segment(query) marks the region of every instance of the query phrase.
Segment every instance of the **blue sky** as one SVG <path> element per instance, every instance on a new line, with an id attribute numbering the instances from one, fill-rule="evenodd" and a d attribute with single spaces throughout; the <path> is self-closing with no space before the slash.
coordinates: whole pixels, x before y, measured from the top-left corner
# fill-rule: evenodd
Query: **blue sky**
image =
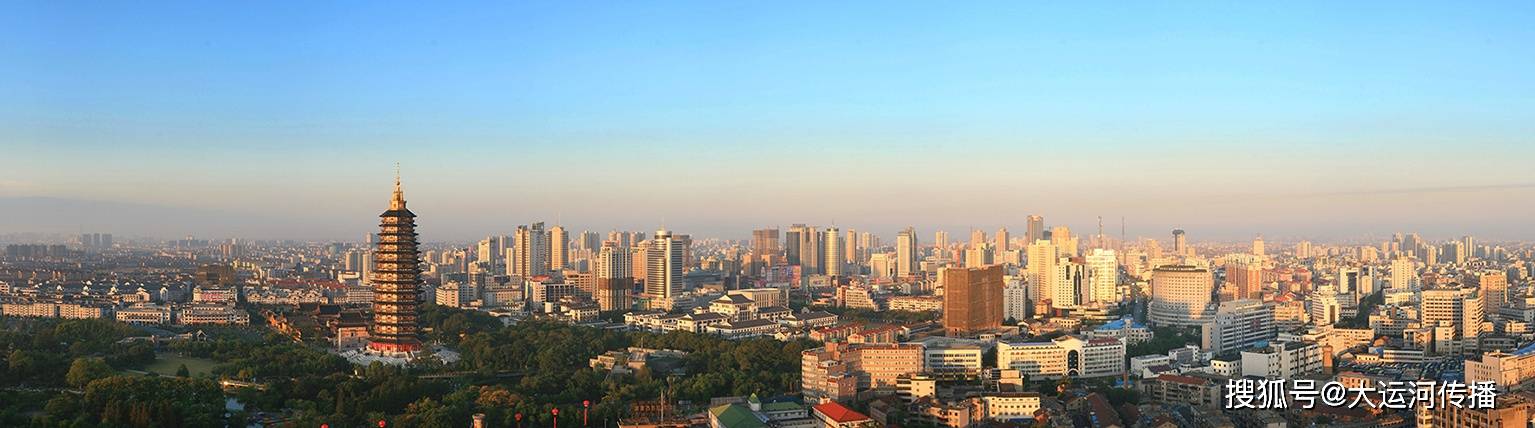
<path id="1" fill-rule="evenodd" d="M 981 3 L 579 2 L 426 4 L 413 2 L 110 3 L 4 2 L 0 12 L 0 196 L 85 199 L 257 214 L 284 219 L 245 233 L 287 237 L 361 235 L 386 199 L 393 161 L 402 161 L 415 210 L 437 216 L 443 239 L 466 238 L 556 216 L 575 227 L 651 229 L 662 222 L 703 235 L 744 237 L 751 226 L 805 222 L 890 232 L 905 224 L 961 232 L 967 226 L 1021 225 L 1027 213 L 1086 229 L 1100 216 L 1130 218 L 1133 233 L 1157 234 L 1176 225 L 1212 236 L 1354 236 L 1391 233 L 1388 228 L 1533 238 L 1522 221 L 1535 213 L 1535 172 L 1535 9 L 1531 3 L 1295 2 L 1268 5 L 1245 2 L 1154 4 Z M 1497 211 L 1451 209 L 1468 205 L 1497 207 Z"/>

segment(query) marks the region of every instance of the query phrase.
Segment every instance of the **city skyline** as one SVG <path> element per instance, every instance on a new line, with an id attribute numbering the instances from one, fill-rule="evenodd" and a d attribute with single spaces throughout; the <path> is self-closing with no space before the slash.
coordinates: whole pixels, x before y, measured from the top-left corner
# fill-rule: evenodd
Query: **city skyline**
<path id="1" fill-rule="evenodd" d="M 538 220 L 602 229 L 650 230 L 662 225 L 704 236 L 744 238 L 755 227 L 796 223 L 839 224 L 892 236 L 908 224 L 922 230 L 1018 227 L 1033 213 L 1080 230 L 1127 217 L 1129 236 L 1159 236 L 1179 226 L 1204 239 L 1239 239 L 1261 233 L 1276 238 L 1353 239 L 1399 232 L 1535 239 L 1524 222 L 1535 210 L 1535 178 L 1523 162 L 1535 156 L 1535 104 L 1529 5 L 1479 9 L 1378 3 L 1080 8 L 1048 4 L 977 7 L 818 5 L 816 14 L 793 14 L 767 6 L 701 4 L 580 6 L 519 4 L 467 10 L 386 6 L 363 12 L 335 5 L 247 5 L 243 8 L 198 8 L 173 5 L 91 6 L 40 3 L 15 6 L 0 22 L 0 61 L 17 65 L 0 71 L 0 144 L 0 208 L 23 213 L 0 231 L 64 233 L 122 225 L 122 235 L 351 239 L 369 228 L 358 220 L 380 193 L 375 183 L 393 161 L 403 162 L 415 196 L 439 223 L 422 225 L 428 240 L 461 241 Z M 67 31 L 73 23 L 91 23 L 93 31 Z"/>

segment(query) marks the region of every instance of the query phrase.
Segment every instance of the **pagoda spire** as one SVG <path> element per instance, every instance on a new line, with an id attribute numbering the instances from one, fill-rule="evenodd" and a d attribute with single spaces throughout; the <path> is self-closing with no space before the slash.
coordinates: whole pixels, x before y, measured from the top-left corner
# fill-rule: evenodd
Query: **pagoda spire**
<path id="1" fill-rule="evenodd" d="M 390 210 L 401 210 L 405 209 L 405 203 L 401 183 L 399 163 L 396 162 L 395 180 L 393 193 L 390 205 Z"/>

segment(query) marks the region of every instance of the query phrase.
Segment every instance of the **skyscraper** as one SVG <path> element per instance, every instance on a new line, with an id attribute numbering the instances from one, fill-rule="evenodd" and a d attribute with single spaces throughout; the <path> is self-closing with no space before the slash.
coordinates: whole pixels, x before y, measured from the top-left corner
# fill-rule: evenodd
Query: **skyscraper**
<path id="1" fill-rule="evenodd" d="M 775 228 L 753 230 L 752 251 L 759 260 L 764 256 L 776 256 L 779 251 L 779 230 Z"/>
<path id="2" fill-rule="evenodd" d="M 1489 319 L 1499 318 L 1501 310 L 1506 304 L 1508 292 L 1507 272 L 1499 270 L 1487 270 L 1471 274 L 1470 282 L 1480 289 L 1485 301 L 1485 311 Z"/>
<path id="3" fill-rule="evenodd" d="M 1068 226 L 1056 226 L 1051 229 L 1051 243 L 1055 246 L 1057 254 L 1064 257 L 1074 257 L 1079 255 L 1078 248 L 1079 241 L 1077 237 L 1073 236 Z"/>
<path id="4" fill-rule="evenodd" d="M 1398 257 L 1391 262 L 1391 277 L 1390 288 L 1401 290 L 1406 290 L 1411 288 L 1416 280 L 1416 268 L 1415 263 L 1412 259 L 1405 257 Z"/>
<path id="5" fill-rule="evenodd" d="M 1190 254 L 1187 244 L 1185 233 L 1182 229 L 1175 229 L 1172 231 L 1174 244 L 1173 249 L 1175 255 L 1180 257 L 1189 256 Z"/>
<path id="6" fill-rule="evenodd" d="M 789 265 L 801 265 L 801 250 L 800 246 L 802 241 L 801 236 L 805 233 L 806 225 L 798 224 L 794 224 L 784 233 L 785 253 L 785 259 Z"/>
<path id="7" fill-rule="evenodd" d="M 1226 279 L 1234 291 L 1234 300 L 1247 299 L 1261 299 L 1262 277 L 1262 259 L 1255 255 L 1231 254 L 1226 257 L 1225 266 Z"/>
<path id="8" fill-rule="evenodd" d="M 987 240 L 984 231 L 980 229 L 976 228 L 977 229 L 972 229 L 971 234 L 969 245 L 970 248 L 977 248 L 985 244 Z"/>
<path id="9" fill-rule="evenodd" d="M 1111 249 L 1096 248 L 1089 252 L 1085 259 L 1088 276 L 1088 302 L 1110 304 L 1117 303 L 1118 263 L 1116 252 Z"/>
<path id="10" fill-rule="evenodd" d="M 526 279 L 541 275 L 549 274 L 550 265 L 549 235 L 544 228 L 544 223 L 538 222 L 528 226 L 518 226 L 515 232 L 512 256 L 513 260 L 509 260 L 509 274 Z"/>
<path id="11" fill-rule="evenodd" d="M 407 209 L 398 174 L 388 211 L 381 214 L 380 231 L 373 258 L 374 268 L 372 272 L 373 310 L 373 321 L 370 332 L 369 350 L 385 353 L 394 354 L 415 352 L 421 349 L 417 316 L 418 295 L 417 290 L 420 280 L 419 258 L 413 213 Z"/>
<path id="12" fill-rule="evenodd" d="M 1036 215 L 1029 215 L 1027 219 L 1026 242 L 1031 243 L 1041 239 L 1045 239 L 1044 234 L 1044 226 L 1042 216 Z"/>
<path id="13" fill-rule="evenodd" d="M 995 251 L 1000 254 L 1011 250 L 1010 243 L 1010 236 L 1006 227 L 1001 227 L 996 233 L 994 238 L 995 240 Z"/>
<path id="14" fill-rule="evenodd" d="M 841 231 L 834 226 L 825 229 L 824 236 L 825 256 L 824 267 L 826 276 L 839 277 L 843 275 L 842 269 L 844 261 L 843 258 L 843 248 Z"/>
<path id="15" fill-rule="evenodd" d="M 899 277 L 907 277 L 914 276 L 917 271 L 916 264 L 918 260 L 917 255 L 918 244 L 915 232 L 912 227 L 908 227 L 898 233 L 896 244 L 897 255 L 896 258 L 896 275 Z"/>
<path id="16" fill-rule="evenodd" d="M 1188 265 L 1168 265 L 1154 268 L 1151 282 L 1152 300 L 1149 306 L 1149 322 L 1161 326 L 1173 325 L 1188 326 L 1196 326 L 1206 321 L 1213 291 L 1213 282 L 1211 272 L 1206 268 Z"/>
<path id="17" fill-rule="evenodd" d="M 648 254 L 648 271 L 645 283 L 645 289 L 648 296 L 655 299 L 660 299 L 665 302 L 669 302 L 682 291 L 683 279 L 683 242 L 669 230 L 659 229 L 651 242 L 651 247 Z"/>
<path id="18" fill-rule="evenodd" d="M 944 298 L 943 324 L 946 331 L 952 334 L 961 334 L 984 330 L 999 328 L 1003 319 L 1002 311 L 1003 295 L 1002 268 L 999 264 L 982 268 L 948 268 L 943 270 Z"/>
<path id="19" fill-rule="evenodd" d="M 1265 256 L 1265 245 L 1263 239 L 1261 235 L 1256 237 L 1252 243 L 1252 254 L 1261 257 Z"/>
<path id="20" fill-rule="evenodd" d="M 549 240 L 550 270 L 556 272 L 565 268 L 569 263 L 569 239 L 566 230 L 560 225 L 556 225 L 549 230 Z"/>
<path id="21" fill-rule="evenodd" d="M 1053 244 L 1048 240 L 1041 239 L 1033 242 L 1027 248 L 1027 260 L 1026 264 L 1030 286 L 1030 300 L 1037 301 L 1053 298 L 1055 291 L 1056 270 L 1058 254 Z"/>
<path id="22" fill-rule="evenodd" d="M 798 238 L 794 248 L 797 253 L 798 265 L 802 266 L 802 272 L 807 275 L 823 273 L 824 255 L 823 238 L 815 227 L 797 224 L 791 227 L 791 234 Z"/>
<path id="23" fill-rule="evenodd" d="M 949 237 L 946 231 L 939 230 L 935 232 L 935 237 L 934 246 L 941 249 L 947 247 L 949 242 Z"/>
<path id="24" fill-rule="evenodd" d="M 596 300 L 601 311 L 618 311 L 630 309 L 629 293 L 633 287 L 632 269 L 629 265 L 632 261 L 628 248 L 619 246 L 617 242 L 609 240 L 603 243 L 597 258 L 594 271 L 597 283 L 597 293 Z"/>

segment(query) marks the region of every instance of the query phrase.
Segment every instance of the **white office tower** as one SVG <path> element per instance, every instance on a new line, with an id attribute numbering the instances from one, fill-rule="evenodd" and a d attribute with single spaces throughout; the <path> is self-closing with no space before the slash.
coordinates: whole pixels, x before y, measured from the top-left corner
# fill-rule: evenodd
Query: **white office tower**
<path id="1" fill-rule="evenodd" d="M 1277 331 L 1274 324 L 1274 306 L 1255 299 L 1242 299 L 1220 303 L 1211 321 L 1202 327 L 1202 346 L 1205 351 L 1218 355 L 1246 349 L 1276 339 Z"/>
<path id="2" fill-rule="evenodd" d="M 1093 303 L 1111 304 L 1119 301 L 1117 294 L 1118 278 L 1118 260 L 1116 252 L 1110 249 L 1097 248 L 1092 250 L 1085 259 L 1089 278 L 1088 302 Z"/>
<path id="3" fill-rule="evenodd" d="M 918 259 L 917 252 L 917 239 L 913 228 L 909 227 L 899 233 L 897 237 L 895 270 L 898 277 L 906 277 L 913 276 L 918 271 L 917 266 Z"/>
<path id="4" fill-rule="evenodd" d="M 891 278 L 895 276 L 896 266 L 896 255 L 892 253 L 875 253 L 870 256 L 869 260 L 870 272 L 869 276 L 871 279 L 880 278 Z"/>
<path id="5" fill-rule="evenodd" d="M 1061 257 L 1056 264 L 1051 296 L 1052 302 L 1051 307 L 1066 309 L 1078 308 L 1086 303 L 1089 294 L 1087 276 L 1084 265 L 1074 262 L 1072 258 Z"/>
<path id="6" fill-rule="evenodd" d="M 1043 299 L 1051 299 L 1054 295 L 1054 284 L 1056 279 L 1057 251 L 1051 241 L 1040 239 L 1028 245 L 1027 252 L 1027 269 L 1031 286 L 1029 298 L 1036 301 Z"/>
<path id="7" fill-rule="evenodd" d="M 844 263 L 842 235 L 840 230 L 834 226 L 826 228 L 824 232 L 825 258 L 824 262 L 825 272 L 826 276 L 839 277 L 843 275 L 842 271 Z"/>
<path id="8" fill-rule="evenodd" d="M 683 275 L 683 242 L 666 229 L 657 230 L 655 237 L 651 241 L 651 246 L 648 252 L 648 270 L 645 281 L 645 291 L 649 297 L 667 302 L 674 298 L 682 291 Z"/>
<path id="9" fill-rule="evenodd" d="M 541 221 L 528 226 L 519 226 L 515 232 L 513 249 L 509 263 L 509 274 L 526 279 L 548 274 L 550 267 L 549 235 L 545 230 Z"/>
<path id="10" fill-rule="evenodd" d="M 1196 326 L 1202 324 L 1209 315 L 1208 308 L 1214 288 L 1213 277 L 1207 268 L 1189 265 L 1166 265 L 1154 269 L 1151 282 L 1152 300 L 1148 309 L 1150 323 L 1160 326 L 1176 325 L 1183 326 Z"/>
<path id="11" fill-rule="evenodd" d="M 1391 268 L 1391 280 L 1390 287 L 1394 289 L 1412 289 L 1416 284 L 1417 275 L 1415 263 L 1412 259 L 1405 257 L 1398 257 L 1392 261 Z"/>
<path id="12" fill-rule="evenodd" d="M 1029 285 L 1024 281 L 1017 279 L 1012 279 L 1007 282 L 1003 289 L 1003 313 L 1004 319 L 1023 320 L 1027 318 L 1029 314 L 1029 310 L 1032 304 L 1029 294 Z"/>

